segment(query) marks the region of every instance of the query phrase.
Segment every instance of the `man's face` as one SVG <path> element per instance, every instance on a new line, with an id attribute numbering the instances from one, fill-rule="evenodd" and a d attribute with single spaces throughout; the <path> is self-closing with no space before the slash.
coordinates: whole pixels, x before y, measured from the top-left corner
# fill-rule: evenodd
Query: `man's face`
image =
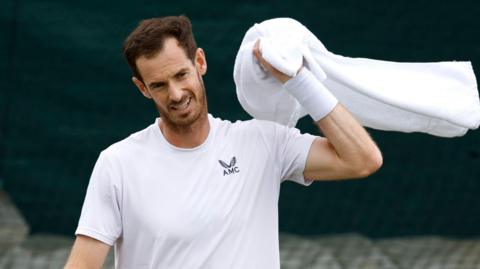
<path id="1" fill-rule="evenodd" d="M 206 72 L 206 62 L 203 50 L 199 49 L 197 51 L 194 63 L 188 58 L 184 50 L 178 45 L 176 38 L 169 38 L 164 41 L 164 47 L 158 54 L 151 58 L 141 57 L 137 59 L 136 64 L 144 83 L 134 78 L 134 82 L 145 97 L 153 100 L 164 122 L 169 125 L 179 127 L 187 127 L 194 123 L 203 114 L 207 114 L 207 108 L 205 92 L 202 77 Z"/>

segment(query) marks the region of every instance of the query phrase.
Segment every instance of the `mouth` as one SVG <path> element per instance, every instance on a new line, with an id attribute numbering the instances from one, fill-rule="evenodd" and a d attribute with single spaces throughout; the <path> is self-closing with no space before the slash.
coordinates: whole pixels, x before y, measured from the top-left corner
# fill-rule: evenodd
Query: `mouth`
<path id="1" fill-rule="evenodd" d="M 186 99 L 179 103 L 174 104 L 169 107 L 173 110 L 180 111 L 186 110 L 188 108 L 191 101 L 192 97 L 187 97 L 189 98 L 184 98 Z"/>

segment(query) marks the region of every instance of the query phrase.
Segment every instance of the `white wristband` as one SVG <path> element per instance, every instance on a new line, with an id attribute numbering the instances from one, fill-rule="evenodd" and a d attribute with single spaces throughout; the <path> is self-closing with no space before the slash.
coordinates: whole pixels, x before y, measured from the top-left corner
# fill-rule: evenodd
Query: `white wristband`
<path id="1" fill-rule="evenodd" d="M 283 84 L 283 88 L 289 92 L 303 107 L 316 122 L 321 119 L 331 112 L 338 102 L 335 96 L 319 81 L 315 77 L 306 67 L 303 67 L 301 71 L 294 77 Z"/>

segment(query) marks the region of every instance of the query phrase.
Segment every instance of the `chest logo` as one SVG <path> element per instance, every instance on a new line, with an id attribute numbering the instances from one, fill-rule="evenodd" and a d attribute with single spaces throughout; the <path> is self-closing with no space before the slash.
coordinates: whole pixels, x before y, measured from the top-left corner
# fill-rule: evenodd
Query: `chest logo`
<path id="1" fill-rule="evenodd" d="M 236 157 L 233 157 L 230 162 L 230 164 L 228 164 L 221 160 L 219 160 L 220 165 L 224 168 L 223 173 L 224 176 L 233 174 L 238 173 L 240 172 L 239 168 L 236 165 Z"/>

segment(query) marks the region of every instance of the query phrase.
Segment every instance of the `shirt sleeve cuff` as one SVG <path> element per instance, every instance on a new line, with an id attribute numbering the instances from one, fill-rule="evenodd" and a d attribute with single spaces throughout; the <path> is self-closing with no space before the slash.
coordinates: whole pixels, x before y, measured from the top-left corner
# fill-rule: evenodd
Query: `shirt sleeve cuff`
<path id="1" fill-rule="evenodd" d="M 75 232 L 75 235 L 84 235 L 92 238 L 102 242 L 111 246 L 113 246 L 116 240 L 113 237 L 105 235 L 97 231 L 93 230 L 89 228 L 82 227 L 78 227 Z"/>

